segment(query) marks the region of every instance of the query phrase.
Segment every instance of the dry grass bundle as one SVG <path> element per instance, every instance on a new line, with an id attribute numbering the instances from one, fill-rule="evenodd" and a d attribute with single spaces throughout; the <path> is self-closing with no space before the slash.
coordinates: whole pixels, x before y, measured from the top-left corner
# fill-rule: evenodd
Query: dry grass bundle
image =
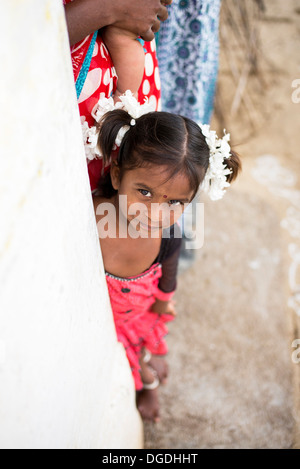
<path id="1" fill-rule="evenodd" d="M 216 95 L 215 108 L 215 114 L 221 129 L 232 127 L 231 122 L 241 118 L 247 131 L 243 137 L 248 136 L 254 132 L 264 119 L 262 106 L 257 106 L 265 92 L 267 85 L 261 65 L 262 55 L 260 44 L 260 23 L 265 11 L 265 5 L 263 0 L 222 0 L 222 5 L 220 23 L 220 72 Z"/>

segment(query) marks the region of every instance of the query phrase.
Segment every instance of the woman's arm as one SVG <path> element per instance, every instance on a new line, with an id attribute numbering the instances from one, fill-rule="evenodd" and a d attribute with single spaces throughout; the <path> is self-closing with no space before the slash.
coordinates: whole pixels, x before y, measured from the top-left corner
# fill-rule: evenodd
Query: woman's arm
<path id="1" fill-rule="evenodd" d="M 160 22 L 167 19 L 168 13 L 165 5 L 171 4 L 172 0 L 93 0 L 74 0 L 65 6 L 65 12 L 70 42 L 71 46 L 80 41 L 93 32 L 107 25 L 114 25 L 132 32 L 137 36 L 141 36 L 145 41 L 151 41 L 154 37 L 154 33 L 159 30 Z"/>

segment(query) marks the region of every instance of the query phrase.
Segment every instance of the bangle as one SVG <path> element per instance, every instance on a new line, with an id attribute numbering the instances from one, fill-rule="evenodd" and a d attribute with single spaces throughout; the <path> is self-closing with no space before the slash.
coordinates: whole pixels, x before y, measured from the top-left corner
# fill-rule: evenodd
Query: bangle
<path id="1" fill-rule="evenodd" d="M 152 356 L 151 352 L 147 349 L 145 349 L 145 353 L 143 359 L 144 363 L 149 363 L 150 359 L 151 361 Z"/>
<path id="2" fill-rule="evenodd" d="M 158 377 L 156 376 L 154 376 L 154 379 L 152 383 L 147 384 L 143 383 L 143 389 L 148 390 L 153 390 L 159 387 L 160 382 L 159 381 Z"/>

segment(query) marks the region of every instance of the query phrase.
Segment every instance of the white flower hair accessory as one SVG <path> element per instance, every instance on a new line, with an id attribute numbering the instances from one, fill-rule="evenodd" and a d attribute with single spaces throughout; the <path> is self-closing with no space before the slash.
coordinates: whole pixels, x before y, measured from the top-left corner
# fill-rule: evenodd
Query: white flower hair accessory
<path id="1" fill-rule="evenodd" d="M 116 148 L 121 146 L 121 143 L 125 135 L 128 131 L 130 128 L 130 126 L 126 125 L 122 127 L 121 127 L 117 135 L 115 142 L 114 151 Z"/>
<path id="2" fill-rule="evenodd" d="M 227 176 L 232 173 L 232 170 L 226 166 L 226 161 L 224 160 L 231 158 L 231 149 L 229 144 L 230 138 L 230 134 L 224 131 L 224 135 L 222 139 L 218 138 L 215 131 L 210 130 L 210 125 L 200 125 L 201 130 L 206 140 L 210 151 L 209 164 L 205 177 L 201 185 L 201 189 L 208 194 L 211 200 L 215 201 L 221 199 L 224 195 L 226 191 L 225 188 L 229 187 L 230 183 L 227 180 Z"/>
<path id="3" fill-rule="evenodd" d="M 155 111 L 155 104 L 150 103 L 146 97 L 144 105 L 139 103 L 130 90 L 127 90 L 119 99 L 121 100 L 115 103 L 112 97 L 109 98 L 101 97 L 97 104 L 92 111 L 92 115 L 96 122 L 99 122 L 106 113 L 118 109 L 126 110 L 132 118 L 130 124 L 122 127 L 118 133 L 115 143 L 116 146 L 120 147 L 122 140 L 129 129 L 136 124 L 136 119 L 147 113 Z M 92 160 L 96 158 L 103 158 L 97 146 L 97 126 L 89 127 L 86 121 L 82 125 L 83 137 L 86 156 L 88 160 Z"/>
<path id="4" fill-rule="evenodd" d="M 148 113 L 151 112 L 155 111 L 155 105 L 149 102 L 147 98 L 145 98 L 145 100 L 144 104 L 140 104 L 129 89 L 119 98 L 121 100 L 122 104 L 122 109 L 123 109 L 128 112 L 128 113 L 134 120 L 137 119 L 143 115 Z"/>
<path id="5" fill-rule="evenodd" d="M 97 137 L 98 139 L 97 129 L 95 126 L 91 127 L 89 127 L 87 122 L 86 121 L 82 123 L 82 131 L 85 150 L 86 157 L 88 160 L 92 160 L 95 158 L 101 158 L 101 155 L 99 150 L 97 147 Z"/>

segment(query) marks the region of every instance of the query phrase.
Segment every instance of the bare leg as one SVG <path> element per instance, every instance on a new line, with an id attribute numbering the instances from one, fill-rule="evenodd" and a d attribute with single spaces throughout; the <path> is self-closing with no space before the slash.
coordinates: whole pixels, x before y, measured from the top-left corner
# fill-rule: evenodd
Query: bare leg
<path id="1" fill-rule="evenodd" d="M 148 363 L 152 369 L 153 368 L 155 370 L 159 378 L 161 384 L 163 384 L 163 385 L 167 383 L 168 374 L 169 372 L 168 365 L 166 361 L 163 357 L 157 355 L 153 355 Z"/>
<path id="2" fill-rule="evenodd" d="M 142 356 L 145 362 L 157 373 L 159 380 L 161 384 L 166 384 L 169 372 L 169 370 L 168 365 L 166 361 L 162 356 L 158 355 L 152 355 L 144 349 L 143 350 Z"/>
<path id="3" fill-rule="evenodd" d="M 144 389 L 137 392 L 137 407 L 143 419 L 148 421 L 159 422 L 159 405 L 158 388 L 153 389 Z M 155 380 L 155 376 L 152 371 L 141 357 L 140 363 L 141 367 L 141 377 L 143 382 L 147 385 L 151 385 Z"/>

